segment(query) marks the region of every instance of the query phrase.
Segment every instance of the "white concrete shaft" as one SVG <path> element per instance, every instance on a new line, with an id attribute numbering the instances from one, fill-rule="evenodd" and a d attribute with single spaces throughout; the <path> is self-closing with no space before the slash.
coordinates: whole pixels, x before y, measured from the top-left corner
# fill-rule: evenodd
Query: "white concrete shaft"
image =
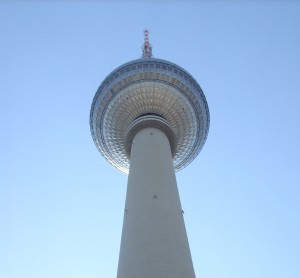
<path id="1" fill-rule="evenodd" d="M 121 244 L 117 278 L 194 278 L 195 276 L 186 232 L 180 202 L 170 147 L 168 139 L 164 133 L 158 129 L 154 128 L 144 128 L 135 135 L 132 143 L 129 174 Z"/>

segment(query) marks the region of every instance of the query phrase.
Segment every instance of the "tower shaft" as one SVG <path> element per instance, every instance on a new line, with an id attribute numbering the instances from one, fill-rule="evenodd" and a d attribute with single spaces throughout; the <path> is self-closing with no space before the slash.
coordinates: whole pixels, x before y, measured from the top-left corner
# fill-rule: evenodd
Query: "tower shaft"
<path id="1" fill-rule="evenodd" d="M 130 167 L 128 180 L 126 201 L 117 278 L 132 278 L 136 277 L 151 278 L 157 277 L 170 278 L 194 278 L 195 276 L 179 197 L 169 140 L 165 133 L 156 128 L 148 127 L 139 131 L 134 137 L 132 142 L 130 158 Z"/>

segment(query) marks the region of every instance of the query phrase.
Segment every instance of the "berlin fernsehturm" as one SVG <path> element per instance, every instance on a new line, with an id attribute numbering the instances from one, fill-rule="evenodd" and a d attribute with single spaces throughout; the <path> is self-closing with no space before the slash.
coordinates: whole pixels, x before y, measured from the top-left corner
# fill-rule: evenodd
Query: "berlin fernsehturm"
<path id="1" fill-rule="evenodd" d="M 106 160 L 119 170 L 128 174 L 127 192 L 124 213 L 124 218 L 118 267 L 117 278 L 193 278 L 195 275 L 176 181 L 175 172 L 184 168 L 198 155 L 206 140 L 209 128 L 209 111 L 206 99 L 198 83 L 187 71 L 175 64 L 161 59 L 153 58 L 147 30 L 145 30 L 142 57 L 124 64 L 117 68 L 106 77 L 97 91 L 92 103 L 90 115 L 90 128 L 95 145 Z"/>

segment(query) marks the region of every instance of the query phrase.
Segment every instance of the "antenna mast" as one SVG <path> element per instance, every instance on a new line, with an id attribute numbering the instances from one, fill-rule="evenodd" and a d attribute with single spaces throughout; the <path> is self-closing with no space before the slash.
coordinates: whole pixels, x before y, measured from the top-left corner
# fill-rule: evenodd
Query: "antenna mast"
<path id="1" fill-rule="evenodd" d="M 146 28 L 144 31 L 144 43 L 142 47 L 142 49 L 143 53 L 142 58 L 152 58 L 152 47 L 149 41 L 149 36 L 148 38 L 149 32 Z"/>

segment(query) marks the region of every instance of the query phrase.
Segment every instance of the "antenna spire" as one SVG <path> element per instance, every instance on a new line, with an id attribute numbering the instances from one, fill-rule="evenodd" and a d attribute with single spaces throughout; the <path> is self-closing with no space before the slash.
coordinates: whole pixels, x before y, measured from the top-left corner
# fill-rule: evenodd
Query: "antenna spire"
<path id="1" fill-rule="evenodd" d="M 149 41 L 149 36 L 148 38 L 149 33 L 148 29 L 145 29 L 144 32 L 144 43 L 142 47 L 143 55 L 142 53 L 142 58 L 152 58 L 152 47 Z"/>

